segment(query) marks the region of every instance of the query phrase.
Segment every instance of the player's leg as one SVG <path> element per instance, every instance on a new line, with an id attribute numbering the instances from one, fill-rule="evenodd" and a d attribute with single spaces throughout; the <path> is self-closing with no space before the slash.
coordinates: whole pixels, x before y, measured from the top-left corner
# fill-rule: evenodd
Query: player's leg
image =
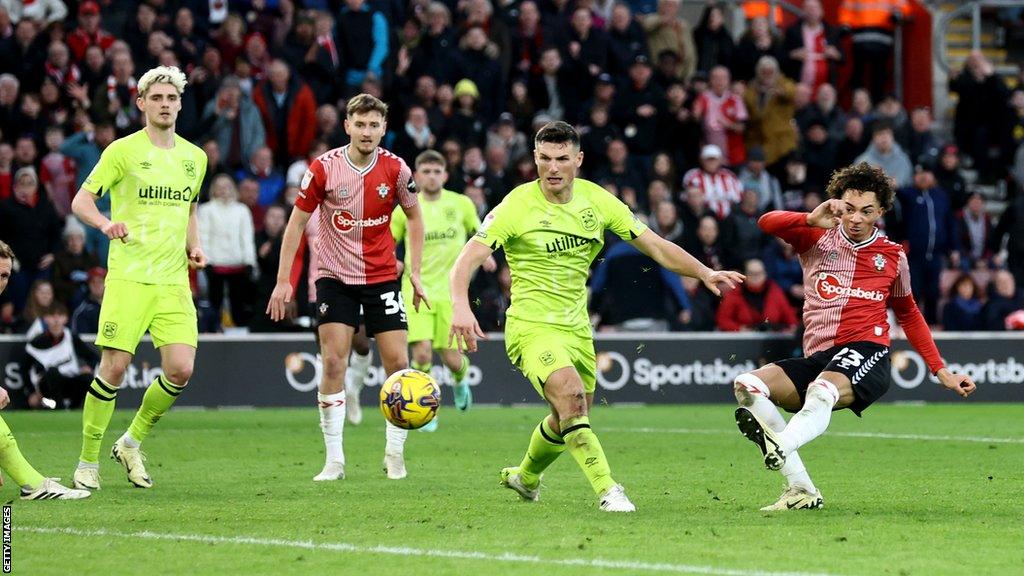
<path id="1" fill-rule="evenodd" d="M 116 396 L 139 341 L 145 333 L 155 313 L 155 296 L 157 292 L 148 285 L 107 278 L 104 299 L 101 307 L 96 345 L 101 348 L 101 358 L 97 373 L 91 384 L 83 406 L 83 442 L 78 465 L 74 474 L 75 487 L 93 490 L 100 489 L 99 454 L 103 438 L 115 408 Z"/>
<path id="2" fill-rule="evenodd" d="M 349 354 L 355 331 L 354 326 L 339 322 L 320 323 L 317 329 L 320 343 L 320 350 L 323 369 L 317 397 L 321 428 L 325 446 L 325 465 L 321 473 L 314 477 L 314 481 L 330 481 L 344 478 L 345 461 L 343 447 L 343 432 L 346 415 L 346 396 L 344 385 Z"/>
<path id="3" fill-rule="evenodd" d="M 374 334 L 384 370 L 387 376 L 409 367 L 408 338 L 406 330 L 390 330 Z M 388 479 L 400 479 L 405 478 L 407 474 L 404 459 L 404 446 L 408 435 L 408 431 L 385 421 L 385 454 L 384 465 Z"/>
<path id="4" fill-rule="evenodd" d="M 414 369 L 418 370 L 427 374 L 431 374 L 433 352 L 430 340 L 414 340 L 411 330 L 414 324 L 413 320 L 415 316 L 410 317 L 409 347 L 411 351 L 411 359 L 410 366 Z M 431 432 L 436 431 L 439 425 L 439 419 L 437 415 L 426 425 L 418 429 L 423 432 Z"/>
<path id="5" fill-rule="evenodd" d="M 365 326 L 361 326 L 354 334 L 352 342 L 352 348 L 345 376 L 346 414 L 348 421 L 354 425 L 359 425 L 362 420 L 362 414 L 359 396 L 372 361 L 372 350 L 370 344 L 370 340 L 366 334 Z"/>
<path id="6" fill-rule="evenodd" d="M 777 433 L 785 429 L 787 423 L 775 404 L 795 411 L 801 404 L 799 392 L 790 377 L 781 367 L 775 364 L 769 364 L 757 370 L 739 375 L 734 382 L 734 391 L 740 408 L 737 412 L 737 422 L 744 418 L 743 409 L 753 416 L 754 421 Z M 762 508 L 762 510 L 812 509 L 821 507 L 823 502 L 820 494 L 814 485 L 798 453 L 794 451 L 789 454 L 781 471 L 787 482 L 787 489 L 776 503 Z"/>

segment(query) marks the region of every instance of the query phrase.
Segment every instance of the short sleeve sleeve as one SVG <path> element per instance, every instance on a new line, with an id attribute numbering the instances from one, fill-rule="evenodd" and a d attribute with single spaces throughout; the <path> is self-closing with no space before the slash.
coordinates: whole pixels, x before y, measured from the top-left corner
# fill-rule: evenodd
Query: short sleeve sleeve
<path id="1" fill-rule="evenodd" d="M 596 193 L 594 198 L 605 220 L 605 228 L 611 231 L 624 240 L 632 240 L 638 238 L 647 228 L 646 224 L 630 211 L 628 206 L 619 199 L 602 189 Z"/>
<path id="2" fill-rule="evenodd" d="M 908 296 L 912 295 L 912 288 L 908 260 L 904 251 L 900 250 L 897 270 L 897 274 L 893 282 L 890 292 L 890 297 L 896 298 Z"/>
<path id="3" fill-rule="evenodd" d="M 98 197 L 103 197 L 117 184 L 123 179 L 125 175 L 123 155 L 119 143 L 114 143 L 107 147 L 103 152 L 99 161 L 82 184 L 83 189 Z"/>
<path id="4" fill-rule="evenodd" d="M 322 163 L 320 159 L 315 159 L 306 170 L 300 183 L 299 192 L 294 205 L 305 212 L 312 213 L 322 202 L 326 195 L 326 174 Z"/>
<path id="5" fill-rule="evenodd" d="M 400 166 L 396 186 L 398 202 L 403 208 L 410 208 L 418 203 L 417 191 L 415 182 L 412 176 L 412 172 L 404 160 L 399 159 Z"/>
<path id="6" fill-rule="evenodd" d="M 514 205 L 510 203 L 508 197 L 486 215 L 472 240 L 489 246 L 492 250 L 496 250 L 515 237 L 515 223 L 518 219 Z"/>

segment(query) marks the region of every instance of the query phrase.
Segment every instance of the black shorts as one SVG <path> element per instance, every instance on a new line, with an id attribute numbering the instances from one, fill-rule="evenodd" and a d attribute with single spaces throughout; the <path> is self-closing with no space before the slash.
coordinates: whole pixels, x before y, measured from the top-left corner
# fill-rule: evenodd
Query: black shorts
<path id="1" fill-rule="evenodd" d="M 402 297 L 400 283 L 396 280 L 371 285 L 350 285 L 331 278 L 322 278 L 316 281 L 317 296 L 316 309 L 317 326 L 328 323 L 340 323 L 348 325 L 358 330 L 360 323 L 360 307 L 362 309 L 367 335 L 372 336 L 379 333 L 395 330 L 407 330 L 407 317 L 406 310 Z"/>
<path id="2" fill-rule="evenodd" d="M 794 384 L 803 404 L 808 385 L 816 379 L 822 371 L 830 371 L 842 373 L 850 379 L 855 397 L 849 409 L 859 416 L 869 406 L 888 391 L 891 380 L 890 356 L 888 347 L 872 342 L 861 341 L 849 343 L 818 352 L 808 357 L 788 359 L 774 362 L 781 368 Z"/>

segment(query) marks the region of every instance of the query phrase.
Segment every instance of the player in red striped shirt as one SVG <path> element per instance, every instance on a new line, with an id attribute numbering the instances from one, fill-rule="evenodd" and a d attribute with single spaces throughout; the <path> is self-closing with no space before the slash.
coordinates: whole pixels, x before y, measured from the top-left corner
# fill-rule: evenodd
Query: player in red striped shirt
<path id="1" fill-rule="evenodd" d="M 795 246 L 804 270 L 805 304 L 804 358 L 782 360 L 736 377 L 734 388 L 740 407 L 736 411 L 737 424 L 745 436 L 760 447 L 767 469 L 783 471 L 789 486 L 777 502 L 761 510 L 822 508 L 823 502 L 796 450 L 825 432 L 833 410 L 847 408 L 859 415 L 888 390 L 891 378 L 887 306 L 891 306 L 913 347 L 919 352 L 941 384 L 965 398 L 976 389 L 973 381 L 966 375 L 951 373 L 945 368 L 928 327 L 912 296 L 907 258 L 901 246 L 881 235 L 874 223 L 891 207 L 894 193 L 890 179 L 879 169 L 863 163 L 836 172 L 827 189 L 829 198 L 809 214 L 779 211 L 769 212 L 758 221 L 761 228 Z M 776 406 L 796 413 L 787 425 Z"/>
<path id="2" fill-rule="evenodd" d="M 375 337 L 386 374 L 408 368 L 406 311 L 398 281 L 394 241 L 389 224 L 395 204 L 400 205 L 408 219 L 410 266 L 408 272 L 414 293 L 413 307 L 426 303 L 420 281 L 420 271 L 423 240 L 423 222 L 410 169 L 401 158 L 378 146 L 386 131 L 387 105 L 369 94 L 360 94 L 349 100 L 344 125 L 352 144 L 326 152 L 311 163 L 301 182 L 299 195 L 283 237 L 277 282 L 266 311 L 275 322 L 285 317 L 285 306 L 293 296 L 291 268 L 310 215 L 319 207 L 316 247 L 319 262 L 315 271 L 317 299 L 316 311 L 323 372 L 318 395 L 321 423 L 326 449 L 326 465 L 315 481 L 344 479 L 344 458 L 342 436 L 346 410 L 344 383 L 354 333 L 359 328 L 361 308 L 367 335 Z M 385 462 L 388 479 L 405 478 L 404 445 L 408 432 L 386 422 Z"/>

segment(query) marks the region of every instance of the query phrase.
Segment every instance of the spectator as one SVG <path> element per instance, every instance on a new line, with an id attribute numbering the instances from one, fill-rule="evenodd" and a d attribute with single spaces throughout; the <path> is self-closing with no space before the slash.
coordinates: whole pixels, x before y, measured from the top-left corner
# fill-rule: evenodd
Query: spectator
<path id="1" fill-rule="evenodd" d="M 283 175 L 274 169 L 272 155 L 270 148 L 264 147 L 256 150 L 251 157 L 249 165 L 243 170 L 239 170 L 234 177 L 240 181 L 249 178 L 255 179 L 259 186 L 259 205 L 265 207 L 278 201 L 285 184 Z"/>
<path id="2" fill-rule="evenodd" d="M 688 276 L 683 276 L 682 281 L 688 297 L 691 303 L 689 322 L 682 322 L 681 330 L 695 332 L 715 331 L 715 319 L 718 300 L 699 280 Z"/>
<path id="3" fill-rule="evenodd" d="M 531 148 L 528 144 L 526 136 L 516 128 L 515 119 L 511 113 L 505 112 L 499 116 L 498 124 L 487 134 L 487 148 L 500 147 L 507 151 L 508 162 L 506 169 L 510 168 L 521 159 L 531 155 Z"/>
<path id="4" fill-rule="evenodd" d="M 435 146 L 436 138 L 429 125 L 426 111 L 421 105 L 414 105 L 408 110 L 406 121 L 395 133 L 394 142 L 389 149 L 411 165 L 418 154 Z"/>
<path id="5" fill-rule="evenodd" d="M 717 325 L 720 330 L 732 332 L 763 331 L 780 331 L 791 332 L 796 328 L 797 322 L 796 314 L 781 288 L 772 280 L 767 277 L 764 264 L 759 259 L 750 259 L 744 265 L 745 282 L 736 288 L 725 293 L 717 312 Z"/>
<path id="6" fill-rule="evenodd" d="M 608 163 L 594 171 L 594 180 L 604 183 L 612 183 L 622 196 L 631 195 L 637 198 L 646 188 L 644 178 L 631 159 L 628 147 L 622 140 L 616 139 L 609 143 L 606 152 Z"/>
<path id="7" fill-rule="evenodd" d="M 767 239 L 756 222 L 762 213 L 758 207 L 759 196 L 755 190 L 743 190 L 741 201 L 725 220 L 722 224 L 722 234 L 725 245 L 730 246 L 730 250 L 736 262 L 744 262 L 760 257 Z"/>
<path id="8" fill-rule="evenodd" d="M 669 85 L 666 91 L 666 101 L 658 120 L 656 130 L 656 148 L 667 155 L 670 161 L 680 168 L 696 165 L 699 157 L 700 143 L 703 130 L 701 123 L 694 115 L 693 106 L 696 95 L 687 91 L 683 84 L 677 82 Z M 672 185 L 679 181 L 673 178 Z"/>
<path id="9" fill-rule="evenodd" d="M 752 191 L 756 193 L 758 198 L 758 211 L 765 212 L 782 206 L 781 187 L 778 179 L 766 170 L 765 156 L 763 150 L 759 147 L 753 147 L 748 150 L 747 163 L 738 176 L 743 191 Z"/>
<path id="10" fill-rule="evenodd" d="M 628 242 L 617 242 L 605 252 L 603 261 L 597 266 L 591 284 L 593 320 L 595 324 L 613 331 L 667 331 L 672 318 L 677 318 L 681 324 L 690 320 L 690 303 L 679 275 L 663 268 Z"/>
<path id="11" fill-rule="evenodd" d="M 136 7 L 134 22 L 126 26 L 123 37 L 130 48 L 130 53 L 140 55 L 146 52 L 150 36 L 159 29 L 156 10 L 151 4 L 144 2 L 139 2 Z M 222 44 L 217 44 L 226 61 L 233 66 L 236 57 L 241 51 L 241 39 L 239 39 L 238 53 L 233 53 Z M 225 24 L 219 32 L 221 38 L 231 28 Z"/>
<path id="12" fill-rule="evenodd" d="M 106 269 L 97 266 L 88 270 L 87 281 L 88 292 L 86 297 L 73 312 L 71 323 L 71 331 L 75 334 L 98 334 L 99 315 L 105 290 Z"/>
<path id="13" fill-rule="evenodd" d="M 927 157 L 928 161 L 933 163 L 937 161 L 940 153 L 940 146 L 938 138 L 933 133 L 933 123 L 930 109 L 926 107 L 917 107 L 912 112 L 910 118 L 910 124 L 906 139 L 906 149 L 909 157 L 919 159 Z"/>
<path id="14" fill-rule="evenodd" d="M 13 150 L 10 145 L 4 142 L 0 142 L 0 202 L 9 199 L 13 194 Z"/>
<path id="15" fill-rule="evenodd" d="M 425 29 L 412 56 L 411 69 L 415 76 L 428 75 L 442 84 L 452 84 L 459 80 L 457 39 L 451 26 L 452 22 L 450 9 L 441 1 L 430 1 L 425 9 L 426 21 Z M 520 21 L 528 11 L 536 15 L 539 26 L 539 15 L 536 11 L 536 6 L 529 7 L 524 4 L 521 8 Z"/>
<path id="16" fill-rule="evenodd" d="M 743 99 L 730 90 L 730 74 L 728 69 L 723 66 L 717 66 L 711 71 L 708 89 L 701 93 L 694 105 L 694 116 L 702 122 L 704 133 L 704 142 L 709 145 L 713 145 L 726 153 L 725 161 L 728 166 L 740 166 L 745 159 L 744 136 L 745 124 L 748 119 L 748 112 Z"/>
<path id="17" fill-rule="evenodd" d="M 96 46 L 105 52 L 114 42 L 116 38 L 101 28 L 100 6 L 93 0 L 87 0 L 78 5 L 78 27 L 68 35 L 67 42 L 75 62 L 82 62 L 89 47 Z"/>
<path id="18" fill-rule="evenodd" d="M 309 155 L 305 158 L 297 160 L 290 165 L 286 171 L 285 180 L 286 186 L 293 186 L 298 187 L 301 185 L 301 181 L 312 161 L 330 150 L 327 145 L 323 140 L 314 140 L 310 150 Z"/>
<path id="19" fill-rule="evenodd" d="M 466 146 L 482 146 L 485 135 L 485 125 L 477 111 L 480 98 L 480 93 L 478 87 L 472 80 L 462 79 L 456 84 L 453 93 L 457 103 L 457 109 L 447 122 L 448 135 Z"/>
<path id="20" fill-rule="evenodd" d="M 1024 286 L 1024 194 L 1019 194 L 1010 201 L 1000 217 L 995 230 L 992 236 L 991 247 L 997 254 L 994 262 L 999 266 L 1005 265 L 1013 275 L 1017 286 Z"/>
<path id="21" fill-rule="evenodd" d="M 76 168 L 74 160 L 61 153 L 60 149 L 64 139 L 63 132 L 60 128 L 52 127 L 46 130 L 46 145 L 49 152 L 40 162 L 40 179 L 46 190 L 48 196 L 63 221 L 71 212 L 71 199 L 77 191 L 76 185 Z"/>
<path id="22" fill-rule="evenodd" d="M 754 79 L 758 63 L 766 56 L 775 59 L 777 63 L 782 60 L 782 50 L 781 43 L 770 28 L 767 17 L 756 17 L 749 21 L 748 31 L 743 34 L 737 47 L 732 68 L 736 80 L 747 81 Z"/>
<path id="23" fill-rule="evenodd" d="M 907 113 L 899 99 L 893 94 L 886 94 L 878 103 L 874 111 L 874 122 L 882 121 L 888 123 L 893 129 L 894 136 L 897 142 L 902 146 L 909 141 L 910 129 L 910 123 Z"/>
<path id="24" fill-rule="evenodd" d="M 649 15 L 634 20 L 630 5 L 620 2 L 616 2 L 612 9 L 610 26 L 608 31 L 610 52 L 609 61 L 609 72 L 618 77 L 625 76 L 631 63 L 640 55 L 651 57 L 647 47 L 650 36 L 639 22 L 646 22 Z M 679 54 L 691 54 L 690 61 L 690 72 L 686 71 L 685 59 L 679 70 L 687 77 L 692 74 L 693 63 L 695 63 L 695 51 L 692 46 L 692 33 L 689 38 L 690 50 Z M 674 12 L 669 18 L 676 21 L 676 16 Z M 659 15 L 658 23 L 665 22 Z M 673 0 L 667 0 L 670 4 Z M 687 26 L 683 20 L 683 26 Z"/>
<path id="25" fill-rule="evenodd" d="M 988 182 L 999 176 L 994 159 L 1001 156 L 993 154 L 993 149 L 1000 145 L 1005 127 L 1006 108 L 1009 94 L 1004 82 L 995 72 L 993 65 L 978 51 L 974 51 L 966 60 L 963 69 L 950 75 L 949 90 L 958 94 L 954 122 L 954 136 L 959 149 L 972 158 L 981 178 Z"/>
<path id="26" fill-rule="evenodd" d="M 389 24 L 385 16 L 363 0 L 345 0 L 345 5 L 341 10 L 337 23 L 337 37 L 339 41 L 340 57 L 343 66 L 346 95 L 353 95 L 358 92 L 364 80 L 368 76 L 379 80 L 383 75 L 383 65 L 389 53 Z"/>
<path id="27" fill-rule="evenodd" d="M 137 92 L 137 83 L 133 76 L 134 66 L 131 55 L 126 52 L 118 52 L 112 56 L 112 74 L 108 76 L 107 81 L 97 89 L 92 98 L 91 116 L 97 119 L 97 123 L 110 123 L 114 125 L 120 134 L 124 135 L 140 127 L 140 112 L 136 104 Z"/>
<path id="28" fill-rule="evenodd" d="M 670 200 L 661 200 L 655 204 L 652 211 L 654 218 L 654 224 L 652 228 L 657 234 L 681 247 L 684 246 L 685 239 L 683 233 L 683 223 L 679 220 L 677 210 L 675 204 Z"/>
<path id="29" fill-rule="evenodd" d="M 182 6 L 175 12 L 174 26 L 171 34 L 173 41 L 173 50 L 183 68 L 190 68 L 199 64 L 206 47 L 206 40 L 196 28 L 194 15 L 191 9 L 186 6 Z"/>
<path id="30" fill-rule="evenodd" d="M 687 20 L 679 16 L 679 0 L 658 0 L 657 13 L 640 16 L 638 20 L 646 36 L 647 52 L 645 53 L 635 48 L 631 50 L 633 58 L 626 62 L 631 62 L 637 55 L 656 56 L 667 50 L 675 54 L 679 59 L 679 65 L 677 69 L 677 79 L 684 82 L 691 78 L 697 67 L 697 52 L 693 36 Z M 628 38 L 626 31 L 632 29 L 621 20 L 629 15 L 629 8 L 620 4 L 624 9 L 617 15 L 613 9 L 613 37 L 618 30 L 619 38 Z M 624 48 L 631 45 L 620 43 L 620 53 L 625 52 Z"/>
<path id="31" fill-rule="evenodd" d="M 250 324 L 250 329 L 254 332 L 270 332 L 280 330 L 279 324 L 272 321 L 264 312 L 265 305 L 269 300 L 275 286 L 284 229 L 287 222 L 287 213 L 283 206 L 275 204 L 267 208 L 264 218 L 261 222 L 261 230 L 256 233 L 254 243 L 256 250 L 257 264 L 259 271 L 258 278 L 255 288 L 255 298 L 256 308 Z"/>
<path id="32" fill-rule="evenodd" d="M 494 121 L 500 112 L 504 100 L 505 88 L 502 79 L 502 66 L 499 60 L 499 48 L 488 39 L 487 32 L 481 26 L 472 26 L 465 32 L 460 42 L 461 58 L 461 69 L 464 78 L 472 81 L 479 91 L 478 110 L 483 120 L 488 124 Z M 487 0 L 473 0 L 477 2 L 484 2 Z"/>
<path id="33" fill-rule="evenodd" d="M 305 158 L 315 137 L 316 117 L 316 102 L 312 92 L 306 84 L 293 76 L 286 63 L 279 59 L 273 61 L 268 68 L 268 79 L 255 88 L 253 102 L 260 112 L 264 128 L 266 145 L 273 153 L 275 166 L 285 166 L 296 159 Z"/>
<path id="34" fill-rule="evenodd" d="M 0 46 L 0 70 L 11 73 L 19 79 L 22 84 L 22 90 L 30 92 L 38 88 L 43 76 L 43 63 L 49 38 L 49 34 L 40 34 L 35 19 L 22 19 L 17 21 L 13 36 L 4 41 Z"/>
<path id="35" fill-rule="evenodd" d="M 841 26 L 850 30 L 852 38 L 853 73 L 851 81 L 855 87 L 868 86 L 874 99 L 879 99 L 885 91 L 894 44 L 894 27 L 910 14 L 910 3 L 903 0 L 843 0 L 839 9 L 838 21 Z"/>
<path id="36" fill-rule="evenodd" d="M 95 126 L 91 122 L 87 122 L 81 131 L 64 140 L 59 149 L 62 154 L 74 161 L 77 166 L 74 189 L 76 193 L 98 162 L 102 152 L 117 137 L 112 123 L 101 123 Z M 86 250 L 95 255 L 101 264 L 106 264 L 109 247 L 109 240 L 98 228 L 86 227 Z M 110 218 L 110 198 L 108 194 L 96 200 L 97 209 L 106 217 Z"/>
<path id="37" fill-rule="evenodd" d="M 53 24 L 60 24 L 68 15 L 67 5 L 61 0 L 35 0 L 27 2 L 17 2 L 7 1 L 3 2 L 3 6 L 9 14 L 11 22 L 18 23 L 23 21 L 36 22 L 48 27 Z"/>
<path id="38" fill-rule="evenodd" d="M 1024 87 L 1019 86 L 1011 93 L 1009 104 L 1009 118 L 1004 137 L 1005 141 L 1003 147 L 1005 155 L 1005 161 L 1012 162 L 1012 156 L 1019 148 L 1024 141 Z"/>
<path id="39" fill-rule="evenodd" d="M 99 356 L 94 349 L 83 342 L 67 328 L 68 310 L 63 304 L 55 303 L 42 314 L 46 330 L 33 338 L 26 344 L 24 359 L 21 366 L 21 374 L 25 376 L 31 386 L 24 386 L 30 408 L 42 408 L 42 397 L 56 401 L 58 405 L 66 409 L 81 408 L 93 378 L 94 366 L 99 362 Z"/>
<path id="40" fill-rule="evenodd" d="M 28 297 L 22 316 L 21 329 L 29 340 L 46 331 L 46 324 L 43 318 L 44 312 L 56 303 L 52 282 L 43 279 L 33 281 L 29 288 Z"/>
<path id="41" fill-rule="evenodd" d="M 246 30 L 245 20 L 238 13 L 231 13 L 225 19 L 222 25 L 213 35 L 213 41 L 222 55 L 225 63 L 227 72 L 234 74 L 236 63 L 240 60 L 244 50 Z M 140 30 L 144 38 L 150 34 L 148 30 Z M 141 14 L 146 3 L 140 3 L 139 8 L 139 14 Z M 155 24 L 155 11 L 153 11 L 153 19 Z M 148 23 L 148 14 L 145 19 Z"/>
<path id="42" fill-rule="evenodd" d="M 729 170 L 722 166 L 722 150 L 714 145 L 703 146 L 700 157 L 700 167 L 692 169 L 683 176 L 683 188 L 698 188 L 703 192 L 705 201 L 709 209 L 718 219 L 723 220 L 728 216 L 732 209 L 732 205 L 739 202 L 741 198 L 742 185 L 737 177 Z"/>
<path id="43" fill-rule="evenodd" d="M 47 57 L 44 63 L 45 77 L 54 81 L 59 89 L 63 89 L 68 85 L 81 83 L 81 73 L 77 65 L 71 60 L 69 50 L 66 44 L 58 40 L 50 43 L 47 50 Z"/>
<path id="44" fill-rule="evenodd" d="M 4 143 L 9 143 L 14 141 L 15 133 L 10 132 L 11 128 L 18 125 L 20 114 L 18 104 L 19 98 L 20 82 L 17 77 L 9 73 L 4 73 L 0 75 L 0 129 L 0 137 L 2 137 Z"/>
<path id="45" fill-rule="evenodd" d="M 725 19 L 722 7 L 715 3 L 710 3 L 704 10 L 700 20 L 693 34 L 698 58 L 696 69 L 707 74 L 714 68 L 718 66 L 729 68 L 733 65 L 735 45 L 731 35 L 725 25 Z"/>
<path id="46" fill-rule="evenodd" d="M 768 277 L 775 281 L 786 294 L 791 304 L 797 307 L 798 313 L 804 299 L 803 274 L 800 259 L 793 246 L 787 243 L 780 238 L 776 237 L 768 242 L 764 252 L 763 260 Z"/>
<path id="47" fill-rule="evenodd" d="M 855 117 L 849 117 L 845 120 L 844 133 L 836 148 L 836 155 L 835 166 L 848 166 L 854 164 L 857 158 L 861 156 L 867 148 L 869 141 L 865 138 L 863 121 L 859 118 Z"/>
<path id="48" fill-rule="evenodd" d="M 231 169 L 238 169 L 254 156 L 257 151 L 265 146 L 265 131 L 259 110 L 248 97 L 243 94 L 237 79 L 227 77 L 222 84 L 216 99 L 207 103 L 204 111 L 203 122 L 210 125 L 209 132 L 210 138 L 216 141 L 224 157 L 224 164 Z"/>
<path id="49" fill-rule="evenodd" d="M 767 55 L 757 62 L 756 76 L 749 84 L 744 95 L 744 103 L 749 115 L 745 136 L 747 146 L 761 146 L 764 152 L 769 171 L 776 175 L 782 170 L 787 156 L 796 148 L 796 134 L 793 129 L 795 88 L 792 82 L 782 76 L 776 59 Z"/>
<path id="50" fill-rule="evenodd" d="M 495 57 L 499 65 L 497 79 L 503 79 L 509 76 L 511 61 L 511 35 L 503 17 L 494 17 L 494 8 L 490 0 L 468 0 L 463 8 L 464 14 L 462 28 L 467 31 L 477 27 L 486 32 L 486 43 L 495 49 Z M 489 117 L 492 121 L 500 111 L 500 101 L 497 101 L 498 106 L 492 110 L 493 116 Z M 497 92 L 503 94 L 504 88 Z"/>
<path id="51" fill-rule="evenodd" d="M 16 172 L 14 178 L 14 195 L 0 204 L 0 239 L 10 245 L 19 264 L 10 277 L 9 291 L 16 313 L 24 306 L 30 285 L 37 280 L 48 278 L 54 259 L 54 255 L 61 243 L 61 222 L 53 206 L 45 196 L 39 194 L 37 173 L 32 167 L 23 167 Z"/>
<path id="52" fill-rule="evenodd" d="M 317 138 L 325 141 L 330 149 L 338 148 L 347 144 L 349 140 L 348 136 L 343 129 L 339 117 L 338 110 L 332 105 L 326 104 L 320 106 L 317 111 L 316 117 L 317 121 Z"/>
<path id="53" fill-rule="evenodd" d="M 686 250 L 706 266 L 714 270 L 721 270 L 731 268 L 733 264 L 731 254 L 722 241 L 719 232 L 720 228 L 718 220 L 714 216 L 706 215 L 700 219 L 697 229 L 697 245 Z"/>
<path id="54" fill-rule="evenodd" d="M 516 186 L 508 156 L 508 149 L 501 145 L 489 146 L 485 150 L 485 160 L 487 167 L 487 174 L 494 180 L 503 197 L 509 191 Z"/>
<path id="55" fill-rule="evenodd" d="M 659 116 L 665 108 L 664 92 L 652 81 L 652 73 L 650 65 L 645 56 L 639 56 L 630 68 L 628 80 L 618 92 L 613 110 L 613 119 L 623 131 L 626 143 L 646 170 L 649 157 L 655 150 Z M 625 129 L 632 126 L 632 130 Z"/>
<path id="56" fill-rule="evenodd" d="M 880 120 L 873 126 L 872 140 L 866 151 L 856 159 L 855 163 L 866 162 L 883 170 L 885 174 L 895 181 L 897 187 L 905 187 L 910 185 L 914 178 L 914 171 L 909 157 L 895 141 L 892 125 Z"/>
<path id="57" fill-rule="evenodd" d="M 85 296 L 87 290 L 86 283 L 88 275 L 88 270 L 99 265 L 96 257 L 85 249 L 85 229 L 76 219 L 70 219 L 64 229 L 64 245 L 55 255 L 52 275 L 55 294 L 57 301 L 75 308 Z"/>
<path id="58" fill-rule="evenodd" d="M 970 195 L 963 172 L 960 166 L 960 161 L 957 146 L 950 144 L 942 147 L 935 170 L 936 179 L 939 187 L 946 191 L 950 198 L 954 211 L 962 210 Z"/>
<path id="59" fill-rule="evenodd" d="M 528 89 L 529 98 L 538 113 L 544 113 L 553 120 L 562 120 L 575 121 L 578 113 L 577 106 L 580 101 L 576 88 L 579 78 L 578 71 L 571 67 L 572 61 L 565 63 L 558 49 L 552 45 L 542 50 L 538 72 L 530 75 Z"/>
<path id="60" fill-rule="evenodd" d="M 588 95 L 592 93 L 597 77 L 608 70 L 609 50 L 609 41 L 604 31 L 594 27 L 593 14 L 588 8 L 579 5 L 573 10 L 568 29 L 568 44 L 567 48 L 568 58 L 573 61 L 572 67 L 580 71 L 580 84 L 579 89 L 582 94 Z"/>
<path id="61" fill-rule="evenodd" d="M 253 291 L 250 278 L 256 265 L 256 256 L 252 215 L 246 206 L 238 201 L 238 192 L 229 175 L 221 174 L 216 177 L 211 187 L 211 201 L 200 206 L 198 218 L 202 244 L 208 256 L 208 265 L 205 271 L 208 280 L 210 304 L 215 318 L 220 319 L 226 285 L 230 296 L 231 317 L 235 326 L 247 326 L 252 313 L 253 301 Z"/>
<path id="62" fill-rule="evenodd" d="M 961 213 L 954 211 L 957 216 L 957 231 L 963 251 L 961 255 L 961 266 L 963 270 L 968 271 L 974 268 L 987 269 L 990 263 L 992 254 L 990 249 L 993 230 L 991 218 L 985 208 L 984 199 L 980 193 L 976 192 L 971 194 L 965 207 Z"/>
<path id="63" fill-rule="evenodd" d="M 831 26 L 823 21 L 823 8 L 820 0 L 805 0 L 802 5 L 803 15 L 801 21 L 790 26 L 786 31 L 782 47 L 786 58 L 782 61 L 783 69 L 786 75 L 811 89 L 812 93 L 819 94 L 818 89 L 825 84 L 835 85 L 838 65 L 843 62 L 843 55 L 840 48 L 839 35 Z"/>
<path id="64" fill-rule="evenodd" d="M 822 120 L 816 119 L 811 121 L 804 135 L 804 143 L 802 153 L 807 165 L 807 184 L 809 188 L 821 192 L 825 191 L 827 185 L 836 166 L 836 146 L 829 136 L 827 127 Z"/>
<path id="65" fill-rule="evenodd" d="M 1007 317 L 1012 313 L 1024 307 L 1024 302 L 1017 292 L 1013 274 L 1006 270 L 999 270 L 994 272 L 988 294 L 988 300 L 982 310 L 982 329 L 990 331 L 1003 331 L 1009 329 L 1006 322 Z"/>
<path id="66" fill-rule="evenodd" d="M 480 147 L 473 146 L 466 149 L 461 164 L 450 179 L 448 185 L 455 191 L 463 191 L 470 186 L 479 187 L 485 195 L 490 206 L 496 206 L 509 191 L 502 188 L 500 179 L 495 176 L 488 168 Z"/>
<path id="67" fill-rule="evenodd" d="M 956 221 L 947 194 L 937 186 L 930 165 L 918 165 L 915 170 L 912 186 L 898 188 L 896 197 L 899 204 L 897 212 L 903 234 L 908 246 L 907 254 L 913 290 L 923 308 L 925 319 L 931 324 L 937 323 L 937 311 L 940 275 L 944 267 L 944 259 L 949 258 L 955 267 L 959 262 L 959 240 L 956 233 Z"/>
<path id="68" fill-rule="evenodd" d="M 942 323 L 944 330 L 951 331 L 974 331 L 981 330 L 983 325 L 982 304 L 979 294 L 979 288 L 971 276 L 966 273 L 962 274 L 955 280 L 950 291 L 950 299 L 943 308 Z"/>
<path id="69" fill-rule="evenodd" d="M 870 126 L 875 118 L 875 114 L 871 95 L 865 88 L 858 88 L 853 91 L 849 116 L 860 118 L 865 126 Z"/>
<path id="70" fill-rule="evenodd" d="M 812 121 L 816 120 L 825 123 L 830 140 L 837 142 L 844 137 L 847 120 L 846 114 L 837 106 L 837 93 L 832 84 L 823 84 L 818 87 L 814 102 L 808 109 L 806 115 L 797 118 L 798 124 L 801 131 L 805 131 Z"/>

